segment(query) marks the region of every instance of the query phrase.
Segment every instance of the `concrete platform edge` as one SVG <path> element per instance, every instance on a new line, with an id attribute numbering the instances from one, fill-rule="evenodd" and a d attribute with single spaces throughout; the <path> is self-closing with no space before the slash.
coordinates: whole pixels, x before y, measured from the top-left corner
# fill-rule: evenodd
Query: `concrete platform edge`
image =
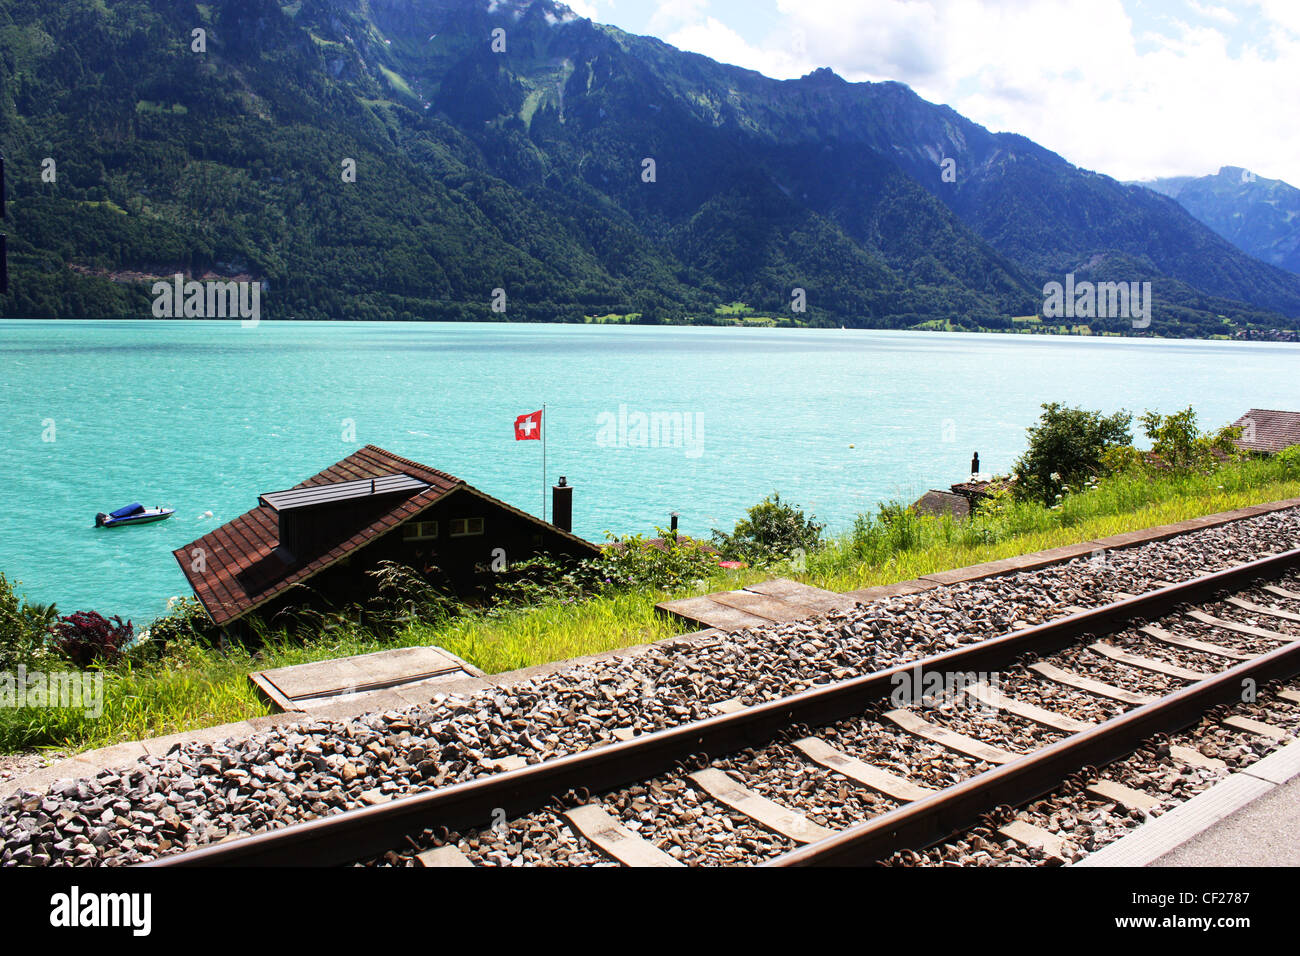
<path id="1" fill-rule="evenodd" d="M 1294 741 L 1244 769 L 1233 774 L 1196 796 L 1078 862 L 1073 866 L 1086 868 L 1147 866 L 1215 826 L 1225 819 L 1300 775 L 1300 741 Z"/>

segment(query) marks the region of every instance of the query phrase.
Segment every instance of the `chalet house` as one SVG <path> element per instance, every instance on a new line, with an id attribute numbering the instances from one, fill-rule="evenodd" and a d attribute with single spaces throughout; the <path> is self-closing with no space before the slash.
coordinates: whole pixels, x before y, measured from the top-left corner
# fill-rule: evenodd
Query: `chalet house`
<path id="1" fill-rule="evenodd" d="M 542 553 L 577 559 L 597 556 L 599 547 L 570 533 L 571 489 L 562 482 L 555 490 L 557 524 L 548 523 L 481 492 L 459 478 L 368 445 L 293 488 L 259 495 L 257 507 L 173 552 L 196 595 L 217 625 L 231 625 L 257 610 L 266 615 L 303 600 L 302 584 L 339 605 L 373 594 L 373 583 L 364 574 L 385 559 L 428 573 L 435 567 L 460 595 L 472 593 L 500 548 L 509 564 Z"/>
<path id="2" fill-rule="evenodd" d="M 1274 410 L 1252 409 L 1232 424 L 1242 429 L 1240 437 L 1234 443 L 1244 451 L 1266 454 L 1275 453 L 1300 443 L 1300 413 Z"/>

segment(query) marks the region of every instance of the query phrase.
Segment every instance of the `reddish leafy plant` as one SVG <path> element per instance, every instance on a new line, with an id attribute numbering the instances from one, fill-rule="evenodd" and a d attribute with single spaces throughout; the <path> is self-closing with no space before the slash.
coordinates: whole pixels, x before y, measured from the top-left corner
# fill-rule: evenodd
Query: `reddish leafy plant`
<path id="1" fill-rule="evenodd" d="M 95 611 L 86 611 L 62 617 L 51 627 L 52 640 L 56 648 L 77 666 L 84 668 L 96 663 L 110 663 L 118 659 L 133 637 L 133 627 L 130 621 L 124 623 L 117 614 L 110 621 Z"/>

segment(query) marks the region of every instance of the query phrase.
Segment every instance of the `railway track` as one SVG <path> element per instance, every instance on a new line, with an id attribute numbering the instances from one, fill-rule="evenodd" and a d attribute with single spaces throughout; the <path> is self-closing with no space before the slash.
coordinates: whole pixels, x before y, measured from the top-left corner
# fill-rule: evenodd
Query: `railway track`
<path id="1" fill-rule="evenodd" d="M 1006 813 L 1074 780 L 1097 798 L 1139 813 L 1151 812 L 1161 801 L 1098 770 L 1198 721 L 1222 705 L 1239 704 L 1248 688 L 1279 711 L 1276 721 L 1230 717 L 1235 731 L 1268 744 L 1300 735 L 1300 694 L 1269 686 L 1300 672 L 1300 548 L 915 661 L 754 706 L 729 708 L 709 719 L 373 806 L 163 857 L 149 866 L 324 865 L 421 862 L 425 865 L 620 863 L 630 865 L 749 863 L 776 866 L 867 864 L 930 846 L 982 824 L 1051 856 L 1050 834 Z M 1168 759 L 1209 773 L 1224 763 L 1189 746 L 1166 747 Z"/>

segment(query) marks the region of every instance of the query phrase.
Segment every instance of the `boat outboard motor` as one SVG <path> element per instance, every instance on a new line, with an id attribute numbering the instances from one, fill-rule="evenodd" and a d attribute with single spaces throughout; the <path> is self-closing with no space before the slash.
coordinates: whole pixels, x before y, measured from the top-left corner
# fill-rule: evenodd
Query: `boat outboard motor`
<path id="1" fill-rule="evenodd" d="M 96 527 L 103 527 L 108 516 L 104 513 L 96 513 Z"/>

